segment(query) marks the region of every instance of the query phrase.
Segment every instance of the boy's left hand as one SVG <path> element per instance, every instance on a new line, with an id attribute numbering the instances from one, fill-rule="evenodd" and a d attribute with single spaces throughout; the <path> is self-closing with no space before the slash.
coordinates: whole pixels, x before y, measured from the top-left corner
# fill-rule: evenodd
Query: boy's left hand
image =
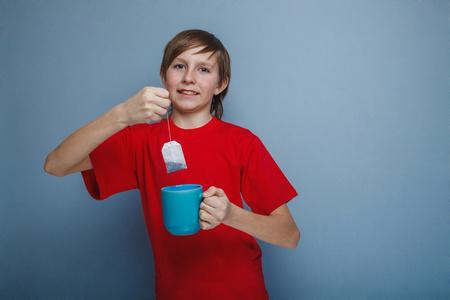
<path id="1" fill-rule="evenodd" d="M 231 210 L 232 205 L 225 193 L 222 189 L 212 186 L 202 194 L 204 199 L 200 206 L 200 210 L 199 215 L 201 228 L 205 230 L 212 229 L 225 221 L 229 217 Z"/>

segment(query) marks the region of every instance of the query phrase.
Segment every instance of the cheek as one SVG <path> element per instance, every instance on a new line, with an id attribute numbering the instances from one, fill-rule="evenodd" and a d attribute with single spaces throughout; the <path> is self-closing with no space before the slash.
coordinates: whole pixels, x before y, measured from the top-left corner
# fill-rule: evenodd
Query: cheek
<path id="1" fill-rule="evenodd" d="M 216 89 L 219 85 L 218 80 L 212 79 L 211 79 L 206 82 L 205 87 L 209 88 L 207 89 L 213 92 L 214 93 Z"/>
<path id="2" fill-rule="evenodd" d="M 171 71 L 173 70 L 169 70 L 166 72 L 166 76 L 165 80 L 166 84 L 168 87 L 172 86 L 172 87 L 179 83 L 179 75 L 175 72 Z"/>
<path id="3" fill-rule="evenodd" d="M 177 85 L 177 81 L 172 77 L 168 77 L 166 80 L 166 87 L 168 90 L 173 89 L 175 89 Z"/>

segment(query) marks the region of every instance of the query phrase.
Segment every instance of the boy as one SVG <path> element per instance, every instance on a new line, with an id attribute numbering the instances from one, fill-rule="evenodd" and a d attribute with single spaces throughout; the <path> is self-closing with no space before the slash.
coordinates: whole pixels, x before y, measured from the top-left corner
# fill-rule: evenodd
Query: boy
<path id="1" fill-rule="evenodd" d="M 58 177 L 81 171 L 87 188 L 92 197 L 99 200 L 119 192 L 139 188 L 147 227 L 154 255 L 156 280 L 155 288 L 157 299 L 268 299 L 261 267 L 261 250 L 253 237 L 292 249 L 297 246 L 300 234 L 286 204 L 297 195 L 259 139 L 248 130 L 221 121 L 223 100 L 227 92 L 231 73 L 229 55 L 222 43 L 210 33 L 199 30 L 188 30 L 178 34 L 166 46 L 160 72 L 164 88 L 146 87 L 134 96 L 115 107 L 97 119 L 73 133 L 48 155 L 44 167 L 47 172 Z M 187 236 L 173 236 L 163 227 L 160 190 L 166 186 L 190 183 L 201 184 L 205 189 L 199 213 L 201 232 Z M 161 152 L 163 145 L 173 139 L 182 145 L 187 168 L 168 174 Z M 167 112 L 169 105 L 173 105 L 170 119 L 159 122 Z M 253 211 L 243 210 L 241 195 Z"/>

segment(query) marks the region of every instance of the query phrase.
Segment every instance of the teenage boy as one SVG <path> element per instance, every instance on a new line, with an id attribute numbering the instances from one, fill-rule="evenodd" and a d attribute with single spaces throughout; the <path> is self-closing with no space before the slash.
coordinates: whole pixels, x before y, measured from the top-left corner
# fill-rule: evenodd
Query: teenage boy
<path id="1" fill-rule="evenodd" d="M 136 188 L 140 189 L 142 205 L 155 260 L 156 288 L 157 299 L 268 299 L 261 266 L 261 251 L 254 237 L 273 244 L 294 249 L 297 245 L 301 235 L 286 204 L 298 195 L 259 139 L 246 129 L 221 121 L 223 110 L 222 103 L 226 95 L 231 74 L 229 54 L 222 44 L 213 34 L 200 30 L 187 30 L 176 35 L 166 46 L 160 72 L 165 88 L 147 87 L 126 101 L 116 106 L 97 119 L 73 133 L 48 155 L 44 169 L 57 177 L 81 171 L 89 193 L 96 199 L 104 199 L 116 193 Z M 190 236 L 173 236 L 163 226 L 160 191 L 162 187 L 190 183 L 202 184 L 205 190 L 199 212 L 201 231 Z M 175 140 L 182 146 L 187 168 L 179 171 L 168 173 L 161 152 L 162 146 L 170 140 Z M 159 122 L 168 111 L 170 104 L 172 108 L 170 119 Z M 252 210 L 243 209 L 242 197 Z"/>

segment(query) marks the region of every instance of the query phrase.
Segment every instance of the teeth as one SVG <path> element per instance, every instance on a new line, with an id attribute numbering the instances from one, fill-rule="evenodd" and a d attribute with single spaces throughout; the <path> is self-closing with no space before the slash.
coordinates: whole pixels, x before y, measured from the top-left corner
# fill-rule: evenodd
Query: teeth
<path id="1" fill-rule="evenodd" d="M 180 90 L 180 93 L 189 95 L 193 95 L 198 94 L 192 91 L 186 91 L 182 90 L 181 92 Z"/>

